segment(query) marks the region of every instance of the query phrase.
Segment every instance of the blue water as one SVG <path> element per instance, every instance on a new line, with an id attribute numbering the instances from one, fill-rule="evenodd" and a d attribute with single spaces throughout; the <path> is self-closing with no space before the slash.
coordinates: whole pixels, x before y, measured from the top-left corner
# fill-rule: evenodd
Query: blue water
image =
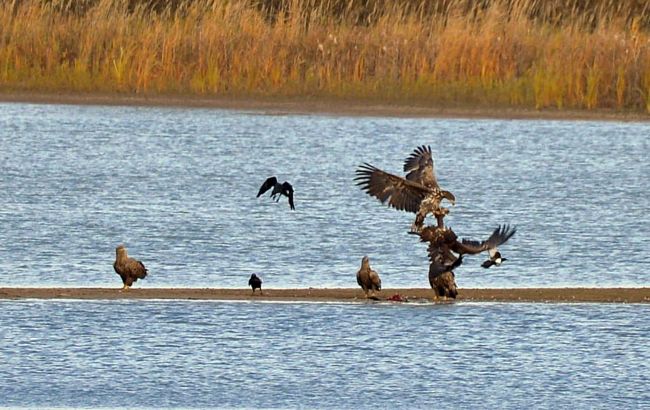
<path id="1" fill-rule="evenodd" d="M 650 262 L 650 160 L 650 123 L 362 118 L 301 115 L 270 116 L 234 111 L 188 109 L 10 104 L 0 104 L 0 286 L 87 286 L 118 287 L 122 284 L 112 268 L 115 246 L 122 243 L 150 269 L 150 276 L 136 287 L 244 287 L 251 272 L 258 272 L 268 287 L 355 287 L 355 272 L 366 253 L 387 287 L 428 287 L 426 246 L 407 233 L 414 216 L 385 207 L 353 185 L 354 171 L 361 162 L 369 162 L 389 172 L 400 173 L 403 161 L 416 146 L 429 143 L 434 150 L 438 177 L 443 188 L 453 191 L 458 201 L 446 221 L 460 237 L 483 239 L 501 222 L 518 226 L 518 233 L 501 250 L 509 260 L 498 269 L 482 270 L 480 256 L 470 258 L 456 271 L 459 287 L 602 286 L 650 286 L 647 268 Z M 294 184 L 297 210 L 291 213 L 285 199 L 277 205 L 268 198 L 255 198 L 259 186 L 270 174 Z"/>
<path id="2" fill-rule="evenodd" d="M 471 257 L 455 272 L 459 287 L 604 286 L 650 286 L 650 217 L 649 123 L 358 118 L 299 115 L 268 116 L 244 112 L 190 109 L 0 104 L 0 286 L 121 287 L 112 267 L 115 245 L 122 243 L 150 269 L 150 276 L 135 287 L 244 287 L 251 272 L 258 272 L 268 288 L 307 287 L 353 287 L 361 256 L 368 254 L 385 287 L 428 287 L 426 246 L 407 233 L 414 216 L 385 207 L 353 185 L 354 170 L 362 161 L 399 174 L 404 159 L 417 145 L 430 144 L 434 150 L 439 183 L 459 200 L 446 221 L 462 237 L 484 239 L 499 223 L 517 224 L 518 232 L 501 250 L 509 261 L 488 271 L 479 268 L 483 257 Z M 149 408 L 193 407 L 372 408 L 642 408 L 650 406 L 650 305 L 456 303 L 452 304 L 354 304 L 233 302 L 0 300 L 0 407 Z M 254 197 L 260 185 L 271 174 L 294 184 L 297 211 L 290 211 L 286 202 Z"/>
<path id="3" fill-rule="evenodd" d="M 642 408 L 650 405 L 650 305 L 479 304 L 417 305 L 238 303 L 174 301 L 1 301 L 0 310 L 0 406 L 129 407 L 438 408 Z"/>

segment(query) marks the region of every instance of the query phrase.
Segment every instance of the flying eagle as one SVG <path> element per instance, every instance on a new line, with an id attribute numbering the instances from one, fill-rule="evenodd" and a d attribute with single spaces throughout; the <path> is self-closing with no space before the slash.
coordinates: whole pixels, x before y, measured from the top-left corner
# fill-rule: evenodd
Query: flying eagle
<path id="1" fill-rule="evenodd" d="M 464 254 L 476 254 L 494 249 L 509 240 L 516 233 L 516 228 L 512 228 L 507 224 L 496 228 L 487 240 L 481 241 L 463 239 L 461 242 L 451 228 L 443 228 L 436 226 L 430 226 L 423 229 L 419 234 L 421 242 L 429 242 L 428 253 L 430 262 L 429 273 L 429 282 L 437 297 L 448 297 L 455 298 L 458 293 L 453 270 L 462 264 Z"/>
<path id="2" fill-rule="evenodd" d="M 370 298 L 377 299 L 374 293 L 381 290 L 381 280 L 377 272 L 370 267 L 369 260 L 368 256 L 363 256 L 361 263 L 361 267 L 357 273 L 357 282 L 363 290 L 366 298 Z"/>
<path id="3" fill-rule="evenodd" d="M 257 197 L 259 197 L 271 188 L 273 188 L 271 196 L 277 203 L 282 195 L 288 197 L 288 200 L 291 210 L 295 210 L 293 199 L 293 193 L 294 191 L 292 185 L 286 181 L 280 184 L 275 176 L 267 178 L 260 188 L 258 192 Z"/>
<path id="4" fill-rule="evenodd" d="M 262 281 L 260 277 L 259 277 L 254 273 L 252 273 L 250 278 L 248 282 L 249 286 L 251 286 L 253 295 L 255 293 L 255 289 L 260 289 L 260 294 L 263 295 L 262 288 Z"/>
<path id="5" fill-rule="evenodd" d="M 123 282 L 123 290 L 128 290 L 137 279 L 144 279 L 147 275 L 147 270 L 143 263 L 140 261 L 128 256 L 127 249 L 122 245 L 116 246 L 116 259 L 113 265 L 115 271 L 121 278 Z"/>
<path id="6" fill-rule="evenodd" d="M 451 192 L 443 190 L 439 187 L 434 170 L 431 147 L 424 145 L 415 149 L 405 161 L 404 168 L 406 176 L 402 177 L 385 172 L 368 163 L 361 164 L 356 171 L 355 182 L 368 194 L 396 209 L 416 213 L 416 217 L 411 230 L 416 233 L 421 231 L 427 214 L 432 214 L 437 218 L 438 226 L 443 227 L 442 220 L 449 210 L 440 206 L 442 199 L 446 199 L 455 205 L 455 197 Z"/>

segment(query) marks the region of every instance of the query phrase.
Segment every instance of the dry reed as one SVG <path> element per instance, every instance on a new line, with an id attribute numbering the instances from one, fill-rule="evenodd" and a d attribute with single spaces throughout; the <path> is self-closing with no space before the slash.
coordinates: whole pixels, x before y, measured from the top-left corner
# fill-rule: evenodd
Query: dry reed
<path id="1" fill-rule="evenodd" d="M 274 9 L 246 0 L 174 2 L 173 6 L 152 8 L 138 2 L 123 0 L 85 1 L 83 10 L 72 10 L 69 1 L 16 0 L 0 2 L 0 91 L 41 90 L 75 92 L 111 92 L 149 94 L 182 94 L 210 96 L 298 96 L 351 98 L 438 105 L 484 105 L 510 107 L 612 109 L 650 112 L 650 37 L 647 27 L 649 9 L 643 7 L 642 14 L 622 13 L 620 3 L 603 0 L 593 10 L 567 5 L 564 9 L 543 11 L 538 0 L 484 1 L 482 7 L 471 7 L 463 0 L 438 2 L 444 6 L 433 12 L 423 7 L 429 3 L 366 2 L 361 6 L 351 0 L 333 13 L 332 1 L 284 0 L 269 3 Z"/>

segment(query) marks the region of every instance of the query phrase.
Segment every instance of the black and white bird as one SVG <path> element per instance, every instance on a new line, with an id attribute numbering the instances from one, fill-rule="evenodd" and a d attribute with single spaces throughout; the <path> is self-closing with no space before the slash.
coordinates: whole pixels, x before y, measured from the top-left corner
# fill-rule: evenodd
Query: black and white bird
<path id="1" fill-rule="evenodd" d="M 251 286 L 253 294 L 255 293 L 255 289 L 260 289 L 260 294 L 264 294 L 262 292 L 262 281 L 260 277 L 259 277 L 254 273 L 252 273 L 250 278 L 248 282 L 249 286 Z"/>
<path id="2" fill-rule="evenodd" d="M 486 269 L 491 267 L 495 265 L 498 266 L 502 264 L 502 262 L 507 260 L 507 258 L 502 257 L 501 253 L 495 248 L 491 248 L 488 252 L 489 252 L 489 259 L 483 262 L 481 266 Z"/>
<path id="3" fill-rule="evenodd" d="M 291 210 L 295 210 L 293 195 L 294 191 L 292 185 L 286 181 L 280 184 L 275 176 L 267 178 L 260 188 L 258 192 L 257 197 L 259 197 L 273 187 L 273 189 L 270 196 L 278 202 L 282 195 L 288 197 L 288 200 Z"/>
<path id="4" fill-rule="evenodd" d="M 516 233 L 516 227 L 511 228 L 507 225 L 497 227 L 491 236 L 488 240 L 481 242 L 471 240 L 463 239 L 461 244 L 468 246 L 481 247 L 488 251 L 488 259 L 481 264 L 482 267 L 487 269 L 494 265 L 498 266 L 502 264 L 507 258 L 502 257 L 501 253 L 498 251 L 497 246 L 505 242 Z"/>

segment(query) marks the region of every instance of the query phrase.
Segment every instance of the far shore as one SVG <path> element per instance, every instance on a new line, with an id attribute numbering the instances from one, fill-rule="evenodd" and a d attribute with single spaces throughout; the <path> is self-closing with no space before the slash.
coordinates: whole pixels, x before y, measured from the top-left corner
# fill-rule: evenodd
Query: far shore
<path id="1" fill-rule="evenodd" d="M 7 92 L 0 91 L 0 102 L 9 103 L 63 104 L 72 105 L 146 106 L 156 107 L 205 108 L 250 111 L 265 115 L 284 115 L 288 114 L 305 115 L 356 116 L 419 118 L 513 119 L 629 121 L 646 122 L 650 121 L 650 113 L 603 110 L 568 110 L 546 109 L 541 110 L 507 107 L 482 107 L 460 106 L 456 107 L 427 105 L 423 103 L 386 103 L 374 101 L 351 100 L 311 97 L 213 97 L 189 95 L 156 95 L 85 93 Z"/>
<path id="2" fill-rule="evenodd" d="M 6 288 L 0 288 L 0 300 L 14 299 L 69 299 L 102 300 L 134 299 L 147 300 L 209 300 L 234 301 L 320 302 L 363 302 L 367 300 L 360 288 L 353 288 L 264 289 L 262 294 L 257 290 L 254 295 L 249 289 L 191 288 L 133 288 L 126 290 L 115 288 Z M 459 289 L 457 302 L 515 302 L 538 303 L 650 303 L 650 288 L 506 288 L 484 289 Z M 432 290 L 425 288 L 396 288 L 383 290 L 376 295 L 379 302 L 419 302 L 450 301 L 436 299 Z"/>

